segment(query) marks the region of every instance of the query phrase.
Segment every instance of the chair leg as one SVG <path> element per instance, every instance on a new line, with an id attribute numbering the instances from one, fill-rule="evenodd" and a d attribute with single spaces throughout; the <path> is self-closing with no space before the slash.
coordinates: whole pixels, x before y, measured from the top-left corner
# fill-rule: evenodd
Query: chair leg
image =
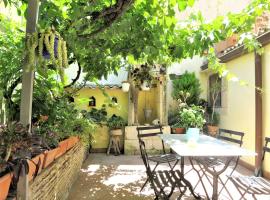
<path id="1" fill-rule="evenodd" d="M 147 176 L 147 179 L 141 188 L 140 193 L 144 188 L 147 183 L 148 183 L 149 179 Z M 157 163 L 152 171 L 153 173 L 157 167 L 159 164 L 160 163 Z"/>

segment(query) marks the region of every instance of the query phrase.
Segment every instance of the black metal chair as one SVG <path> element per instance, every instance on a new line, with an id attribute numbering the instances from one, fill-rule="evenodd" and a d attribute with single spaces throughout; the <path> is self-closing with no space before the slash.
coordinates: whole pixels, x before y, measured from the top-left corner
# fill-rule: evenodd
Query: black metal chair
<path id="1" fill-rule="evenodd" d="M 219 129 L 219 133 L 216 137 L 221 140 L 232 143 L 236 145 L 242 146 L 243 142 L 244 133 L 242 132 L 235 131 L 226 129 Z M 198 158 L 198 160 L 204 159 L 202 161 L 202 162 L 207 164 L 208 167 L 214 169 L 211 171 L 219 171 L 215 169 L 221 165 L 225 165 L 226 159 L 224 160 L 220 157 L 209 157 L 207 158 Z M 231 170 L 228 174 L 228 176 L 232 176 L 232 175 L 236 168 L 238 164 L 240 157 L 241 156 L 237 156 L 230 162 L 229 166 Z M 219 181 L 222 185 L 222 187 L 220 191 L 219 190 L 219 194 L 221 193 L 223 189 L 225 189 L 231 198 L 232 198 L 230 193 L 225 186 L 229 180 L 228 177 L 225 182 L 220 178 L 219 177 Z M 201 179 L 205 176 L 208 180 L 208 182 L 212 184 L 210 180 L 207 171 L 202 168 L 200 168 L 197 172 L 200 177 L 199 172 L 202 172 Z M 196 188 L 200 182 L 203 184 L 202 182 L 203 181 L 198 181 L 194 188 Z M 203 185 L 203 187 L 207 196 L 208 196 L 205 186 Z"/>
<path id="2" fill-rule="evenodd" d="M 181 158 L 181 157 L 176 154 L 174 154 L 166 153 L 165 148 L 164 142 L 161 139 L 162 147 L 162 154 L 148 156 L 149 161 L 156 163 L 156 164 L 152 171 L 155 171 L 159 164 L 163 164 L 164 163 L 168 164 L 171 170 L 173 170 Z M 137 127 L 138 136 L 139 142 L 146 138 L 153 137 L 157 137 L 159 133 L 160 134 L 163 134 L 162 130 L 162 126 L 158 125 L 160 126 L 153 126 Z M 150 178 L 148 178 L 142 187 L 141 190 L 142 191 L 149 179 Z M 142 154 L 142 151 L 141 147 L 140 145 L 140 150 Z M 172 166 L 171 162 L 175 162 L 174 163 Z"/>
<path id="3" fill-rule="evenodd" d="M 182 185 L 181 176 L 181 172 L 178 170 L 159 170 L 155 171 L 151 170 L 150 163 L 149 165 L 150 158 L 147 153 L 145 147 L 145 143 L 140 137 L 139 139 L 139 143 L 141 152 L 141 156 L 143 161 L 146 168 L 146 173 L 152 189 L 154 190 L 155 196 L 155 200 L 160 200 L 158 199 L 165 200 L 169 200 L 169 199 L 173 193 L 176 187 L 178 187 L 180 192 L 180 197 L 179 195 L 178 199 L 181 199 L 187 188 L 183 183 Z"/>
<path id="4" fill-rule="evenodd" d="M 256 175 L 256 176 L 249 177 L 247 176 L 230 176 L 229 179 L 236 187 L 240 194 L 241 195 L 240 200 L 243 199 L 244 199 L 245 194 L 251 194 L 253 197 L 253 199 L 256 199 L 255 195 L 270 195 L 270 181 L 265 179 L 259 176 L 262 174 L 262 166 L 258 171 Z M 268 153 L 270 154 L 270 137 L 266 137 L 265 140 L 265 146 L 263 147 L 263 151 L 261 163 L 262 164 L 265 158 L 265 154 Z"/>

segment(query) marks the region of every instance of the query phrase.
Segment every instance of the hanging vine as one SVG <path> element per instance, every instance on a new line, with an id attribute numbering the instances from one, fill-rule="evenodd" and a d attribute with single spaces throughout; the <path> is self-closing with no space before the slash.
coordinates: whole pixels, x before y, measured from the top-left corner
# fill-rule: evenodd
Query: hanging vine
<path id="1" fill-rule="evenodd" d="M 62 82 L 64 82 L 64 68 L 68 67 L 68 62 L 66 42 L 63 39 L 58 32 L 56 32 L 53 28 L 49 28 L 44 31 L 38 32 L 36 32 L 27 36 L 26 46 L 27 48 L 26 57 L 27 65 L 29 69 L 30 70 L 34 70 L 36 65 L 40 67 L 45 67 L 45 69 L 47 64 L 53 64 L 56 68 L 56 70 L 59 74 Z"/>

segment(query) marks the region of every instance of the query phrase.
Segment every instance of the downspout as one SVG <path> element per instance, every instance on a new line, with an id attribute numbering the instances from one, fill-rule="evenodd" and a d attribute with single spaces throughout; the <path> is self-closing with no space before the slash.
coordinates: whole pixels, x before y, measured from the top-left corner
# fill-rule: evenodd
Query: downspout
<path id="1" fill-rule="evenodd" d="M 255 159 L 255 172 L 256 174 L 261 166 L 262 151 L 263 145 L 263 136 L 262 134 L 263 130 L 262 103 L 262 95 L 261 91 L 262 87 L 262 56 L 258 54 L 255 51 L 255 150 L 257 154 L 256 158 Z"/>

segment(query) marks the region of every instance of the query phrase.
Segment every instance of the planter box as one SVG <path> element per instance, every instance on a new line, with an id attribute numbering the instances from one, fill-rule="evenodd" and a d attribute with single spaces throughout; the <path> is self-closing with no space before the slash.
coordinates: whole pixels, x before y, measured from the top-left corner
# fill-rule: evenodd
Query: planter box
<path id="1" fill-rule="evenodd" d="M 66 139 L 64 140 L 59 143 L 59 147 L 56 157 L 57 158 L 61 156 L 67 151 L 68 143 L 68 139 Z"/>
<path id="2" fill-rule="evenodd" d="M 42 168 L 45 168 L 51 164 L 55 159 L 55 157 L 56 157 L 59 150 L 59 147 L 56 148 L 48 151 L 47 150 L 44 154 L 45 156 L 43 166 Z"/>
<path id="3" fill-rule="evenodd" d="M 75 136 L 71 136 L 71 137 L 66 140 L 68 140 L 67 149 L 68 150 L 72 148 L 74 145 L 75 147 L 76 142 L 77 144 L 79 140 L 79 138 Z"/>
<path id="4" fill-rule="evenodd" d="M 41 154 L 35 157 L 30 160 L 28 160 L 29 169 L 28 176 L 28 180 L 31 181 L 34 177 L 37 167 L 39 167 L 38 170 L 38 175 L 41 172 L 44 161 L 44 156 L 45 158 L 44 154 Z M 39 165 L 39 166 L 36 165 L 40 164 Z"/>
<path id="5" fill-rule="evenodd" d="M 12 178 L 12 174 L 8 173 L 10 174 L 3 175 L 5 176 L 0 177 L 0 200 L 5 200 L 8 194 L 9 189 L 11 182 Z"/>

